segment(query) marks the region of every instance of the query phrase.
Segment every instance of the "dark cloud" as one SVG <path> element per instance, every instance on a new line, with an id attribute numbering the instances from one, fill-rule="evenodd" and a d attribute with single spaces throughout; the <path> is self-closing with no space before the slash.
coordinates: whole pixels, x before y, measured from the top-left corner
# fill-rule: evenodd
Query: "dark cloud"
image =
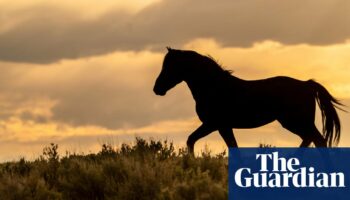
<path id="1" fill-rule="evenodd" d="M 206 0 L 180 0 L 176 1 L 164 0 L 147 7 L 136 14 L 132 14 L 119 10 L 115 10 L 97 18 L 88 20 L 80 17 L 78 13 L 66 9 L 49 6 L 38 6 L 29 8 L 22 12 L 18 12 L 12 15 L 13 20 L 21 19 L 15 27 L 9 30 L 0 32 L 0 60 L 23 62 L 48 63 L 67 58 L 75 58 L 106 53 L 118 50 L 138 50 L 145 49 L 158 50 L 167 45 L 180 46 L 194 38 L 207 37 L 214 38 L 225 46 L 248 46 L 257 41 L 266 40 L 275 40 L 286 44 L 307 43 L 317 45 L 323 45 L 343 42 L 350 37 L 350 0 L 295 0 L 291 1 L 269 0 L 239 0 L 235 1 L 229 0 L 212 1 Z M 0 21 L 12 19 L 0 17 Z"/>

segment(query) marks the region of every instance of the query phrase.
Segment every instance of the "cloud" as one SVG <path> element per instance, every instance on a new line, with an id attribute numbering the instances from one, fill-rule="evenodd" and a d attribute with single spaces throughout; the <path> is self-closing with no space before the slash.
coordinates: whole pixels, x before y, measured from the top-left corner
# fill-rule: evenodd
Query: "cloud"
<path id="1" fill-rule="evenodd" d="M 113 129 L 142 127 L 163 120 L 175 120 L 191 118 L 195 116 L 195 103 L 187 86 L 183 83 L 173 89 L 164 97 L 155 96 L 152 90 L 155 80 L 160 70 L 164 54 L 147 51 L 135 52 L 117 52 L 106 55 L 73 60 L 64 60 L 60 62 L 47 65 L 32 64 L 0 63 L 0 69 L 2 73 L 0 77 L 0 119 L 7 119 L 15 116 L 23 119 L 30 119 L 38 122 L 55 121 L 77 127 L 91 125 Z M 350 75 L 347 70 L 349 63 L 347 54 L 350 50 L 350 43 L 329 46 L 291 45 L 287 46 L 277 42 L 269 41 L 254 44 L 251 48 L 241 48 L 223 47 L 213 40 L 201 39 L 188 43 L 183 47 L 194 49 L 204 54 L 210 54 L 216 58 L 229 69 L 234 70 L 234 75 L 244 79 L 259 79 L 281 75 L 289 76 L 303 80 L 314 78 L 322 84 L 336 97 L 342 100 L 350 98 L 349 93 L 350 85 L 348 79 Z"/>
<path id="2" fill-rule="evenodd" d="M 350 76 L 349 68 L 350 64 L 349 58 L 350 42 L 325 46 L 316 46 L 304 44 L 292 45 L 286 45 L 273 41 L 266 41 L 255 43 L 249 48 L 227 47 L 220 46 L 215 40 L 209 39 L 198 39 L 186 44 L 183 48 L 196 50 L 204 54 L 210 54 L 220 62 L 226 68 L 234 71 L 233 75 L 237 76 L 244 79 L 261 79 L 276 76 L 288 76 L 303 80 L 314 79 L 325 85 L 328 90 L 335 96 L 342 99 L 350 99 L 350 85 L 348 77 Z"/>
<path id="3" fill-rule="evenodd" d="M 253 0 L 236 1 L 180 0 L 176 1 L 166 0 L 136 0 L 128 2 L 107 0 L 102 1 L 66 0 L 51 2 L 41 0 L 31 1 L 15 0 L 8 2 L 0 1 L 0 160 L 22 154 L 39 153 L 43 146 L 53 141 L 62 144 L 62 150 L 81 145 L 84 152 L 97 150 L 99 139 L 117 136 L 121 141 L 131 141 L 136 134 L 145 137 L 167 137 L 173 140 L 179 145 L 184 145 L 187 137 L 200 123 L 196 118 L 194 102 L 186 85 L 181 84 L 172 90 L 164 97 L 155 96 L 152 90 L 155 79 L 159 72 L 165 51 L 164 46 L 170 45 L 176 48 L 194 49 L 204 54 L 210 54 L 228 69 L 234 70 L 234 75 L 247 79 L 259 79 L 280 75 L 290 76 L 304 80 L 315 78 L 346 105 L 350 105 L 349 63 L 350 2 L 346 0 L 301 0 L 289 1 L 267 0 L 263 1 Z M 266 143 L 278 146 L 297 146 L 301 140 L 279 126 L 277 122 L 257 129 L 245 130 L 234 130 L 240 146 L 256 146 L 260 143 Z M 197 147 L 201 148 L 206 143 L 221 151 L 224 144 L 219 134 L 215 133 L 199 142 Z M 350 137 L 349 114 L 340 113 L 343 124 L 343 134 L 340 145 L 349 146 Z M 317 125 L 320 127 L 319 113 Z"/>
<path id="4" fill-rule="evenodd" d="M 4 69 L 2 76 L 13 76 L 5 82 L 0 92 L 3 96 L 0 100 L 0 118 L 5 119 L 15 116 L 27 119 L 43 121 L 47 120 L 60 122 L 74 126 L 95 125 L 112 129 L 140 127 L 161 120 L 189 118 L 194 115 L 194 102 L 190 97 L 190 93 L 183 85 L 176 89 L 177 96 L 171 93 L 166 97 L 160 98 L 153 93 L 153 87 L 155 79 L 160 70 L 163 55 L 146 52 L 137 53 L 131 52 L 118 52 L 113 54 L 86 59 L 63 61 L 49 66 L 0 63 L 0 69 Z M 41 105 L 42 111 L 37 111 Z"/>
<path id="5" fill-rule="evenodd" d="M 132 141 L 135 134 L 146 138 L 150 136 L 171 139 L 178 145 L 184 145 L 188 136 L 200 123 L 196 117 L 194 101 L 187 86 L 183 83 L 168 92 L 166 96 L 160 97 L 153 94 L 153 84 L 160 70 L 164 54 L 150 51 L 118 51 L 109 54 L 72 60 L 62 60 L 58 62 L 44 65 L 40 64 L 28 64 L 8 62 L 0 62 L 0 131 L 0 154 L 5 155 L 11 145 L 17 150 L 15 155 L 31 153 L 31 148 L 39 154 L 43 146 L 51 142 L 56 142 L 63 145 L 62 149 L 70 149 L 76 145 L 82 146 L 84 152 L 99 150 L 98 142 L 100 138 L 116 137 L 122 141 Z M 203 54 L 210 54 L 228 69 L 234 70 L 233 75 L 246 79 L 260 79 L 280 75 L 284 75 L 304 80 L 314 78 L 324 85 L 335 96 L 341 99 L 345 105 L 350 105 L 349 86 L 349 59 L 350 43 L 339 44 L 324 46 L 314 46 L 305 44 L 293 45 L 285 45 L 275 41 L 265 41 L 253 44 L 251 48 L 229 47 L 224 47 L 212 39 L 198 39 L 190 42 L 181 47 L 196 50 Z M 267 126 L 248 130 L 234 130 L 238 141 L 241 146 L 256 146 L 260 143 L 266 143 L 278 146 L 299 146 L 300 139 L 282 128 L 277 122 Z M 204 144 L 209 144 L 211 148 L 221 151 L 225 146 L 219 134 L 215 133 L 200 141 L 196 148 L 201 149 Z M 350 115 L 340 112 L 343 127 L 341 145 L 349 146 Z M 318 114 L 318 125 L 320 129 L 320 114 Z"/>
<path id="6" fill-rule="evenodd" d="M 158 51 L 168 45 L 179 47 L 197 38 L 213 38 L 224 46 L 234 46 L 247 47 L 259 41 L 270 40 L 278 41 L 284 44 L 301 44 L 324 45 L 344 42 L 350 35 L 350 2 L 346 0 L 312 0 L 306 1 L 302 0 L 288 1 L 271 0 L 259 1 L 255 0 L 237 1 L 223 0 L 219 2 L 206 0 L 182 0 L 176 1 L 164 0 L 155 2 L 149 1 L 136 9 L 126 9 L 126 6 L 110 6 L 114 9 L 107 9 L 103 7 L 98 13 L 90 14 L 93 9 L 79 0 L 74 9 L 67 2 L 54 4 L 41 1 L 35 4 L 25 5 L 17 9 L 6 9 L 6 5 L 0 9 L 3 14 L 0 21 L 4 25 L 0 29 L 0 60 L 16 62 L 48 63 L 67 58 L 71 59 L 109 53 L 115 51 L 139 51 L 147 49 L 154 51 Z M 76 9 L 77 5 L 82 5 L 80 9 Z M 95 1 L 97 5 L 102 3 Z"/>
<path id="7" fill-rule="evenodd" d="M 53 142 L 59 144 L 60 153 L 65 155 L 66 151 L 73 153 L 81 153 L 98 152 L 101 148 L 101 144 L 106 143 L 117 146 L 123 143 L 132 144 L 136 135 L 146 139 L 151 138 L 172 141 L 176 147 L 184 147 L 189 134 L 199 126 L 200 122 L 196 118 L 191 118 L 180 120 L 159 121 L 152 124 L 137 128 L 123 129 L 109 129 L 97 126 L 84 126 L 74 127 L 64 124 L 55 122 L 39 123 L 28 120 L 22 120 L 17 118 L 13 118 L 5 121 L 0 121 L 0 161 L 6 161 L 19 158 L 24 156 L 28 159 L 35 159 L 41 154 L 43 147 Z M 253 129 L 234 129 L 234 133 L 240 147 L 255 147 L 261 144 L 268 144 L 279 147 L 295 147 L 299 145 L 301 141 L 299 137 L 282 128 L 276 121 L 265 126 Z M 197 153 L 203 150 L 207 145 L 213 153 L 219 153 L 226 149 L 225 143 L 218 133 L 214 132 L 196 143 L 195 149 Z M 350 136 L 348 133 L 350 129 L 349 123 L 350 117 L 347 113 L 339 112 L 342 122 L 343 128 L 340 146 L 344 147 L 349 146 Z M 350 100 L 345 102 L 345 104 L 350 105 Z M 320 127 L 320 122 L 318 119 L 318 124 Z"/>
<path id="8" fill-rule="evenodd" d="M 30 119 L 24 119 L 13 117 L 6 120 L 0 120 L 0 161 L 9 160 L 21 156 L 37 158 L 43 147 L 53 142 L 60 145 L 61 154 L 67 151 L 79 153 L 82 152 L 86 153 L 91 152 L 95 152 L 101 149 L 101 144 L 106 143 L 118 146 L 123 143 L 129 144 L 134 142 L 136 135 L 145 139 L 152 138 L 158 140 L 166 140 L 173 142 L 177 146 L 185 144 L 185 140 L 189 134 L 188 130 L 194 130 L 199 124 L 198 120 L 191 118 L 181 120 L 159 121 L 139 128 L 119 129 L 110 129 L 103 127 L 90 125 L 77 127 L 62 123 L 53 121 L 49 121 L 44 123 L 39 123 Z"/>

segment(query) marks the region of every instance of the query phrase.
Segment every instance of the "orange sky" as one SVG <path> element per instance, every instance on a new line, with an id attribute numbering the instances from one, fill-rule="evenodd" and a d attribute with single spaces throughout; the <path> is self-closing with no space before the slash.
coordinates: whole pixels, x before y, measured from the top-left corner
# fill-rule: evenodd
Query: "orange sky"
<path id="1" fill-rule="evenodd" d="M 184 145 L 188 135 L 199 125 L 194 109 L 194 103 L 186 84 L 181 84 L 171 91 L 164 97 L 154 96 L 152 89 L 155 79 L 159 72 L 166 51 L 164 47 L 169 45 L 175 48 L 192 49 L 204 54 L 210 54 L 228 69 L 234 70 L 234 75 L 246 79 L 257 79 L 280 75 L 285 75 L 304 80 L 314 78 L 345 104 L 350 105 L 350 28 L 346 25 L 350 23 L 350 8 L 348 0 L 314 0 L 307 3 L 303 1 L 288 1 L 266 0 L 263 5 L 260 1 L 225 1 L 200 3 L 188 0 L 172 1 L 161 0 L 153 1 L 136 0 L 127 2 L 107 0 L 102 2 L 97 0 L 48 2 L 43 0 L 33 1 L 16 0 L 12 1 L 0 1 L 0 70 L 0 160 L 11 160 L 24 156 L 29 159 L 37 157 L 43 147 L 51 142 L 58 143 L 62 151 L 93 152 L 97 150 L 102 142 L 108 141 L 117 144 L 132 141 L 135 135 L 146 138 L 167 139 L 172 140 L 178 146 Z M 260 128 L 248 130 L 235 130 L 239 146 L 256 146 L 260 143 L 266 143 L 278 146 L 298 146 L 300 141 L 297 137 L 282 128 L 276 122 Z M 207 144 L 215 152 L 225 149 L 225 144 L 216 132 L 201 141 L 196 146 L 197 152 Z M 343 128 L 340 146 L 350 146 L 350 115 L 340 112 Z M 318 112 L 316 121 L 320 128 L 320 116 Z M 275 10 L 270 10 L 270 5 L 274 5 Z"/>

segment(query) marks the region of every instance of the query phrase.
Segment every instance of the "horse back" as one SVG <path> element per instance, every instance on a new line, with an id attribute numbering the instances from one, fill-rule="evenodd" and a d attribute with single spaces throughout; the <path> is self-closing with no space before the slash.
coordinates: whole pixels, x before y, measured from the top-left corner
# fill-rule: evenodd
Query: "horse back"
<path id="1" fill-rule="evenodd" d="M 305 81 L 302 81 L 288 77 L 279 76 L 266 79 L 256 80 L 245 80 L 234 78 L 225 82 L 222 86 L 218 85 L 212 88 L 212 93 L 207 95 L 207 97 L 202 99 L 202 101 L 196 101 L 197 105 L 196 107 L 197 113 L 201 120 L 217 124 L 225 124 L 235 128 L 251 128 L 260 126 L 271 122 L 275 120 L 287 110 L 300 109 L 300 105 L 304 103 L 305 98 L 309 98 L 313 104 L 314 100 L 308 87 L 306 87 Z"/>

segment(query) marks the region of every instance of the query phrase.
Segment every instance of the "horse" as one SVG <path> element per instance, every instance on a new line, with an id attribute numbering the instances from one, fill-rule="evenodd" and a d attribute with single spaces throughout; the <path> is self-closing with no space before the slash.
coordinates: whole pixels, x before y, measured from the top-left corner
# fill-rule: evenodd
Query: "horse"
<path id="1" fill-rule="evenodd" d="M 300 147 L 307 147 L 313 142 L 316 147 L 331 147 L 339 143 L 341 126 L 336 109 L 341 109 L 342 104 L 329 93 L 324 86 L 311 79 L 306 81 L 303 81 L 288 77 L 282 76 L 273 77 L 259 80 L 247 80 L 241 79 L 232 75 L 232 71 L 226 70 L 211 57 L 202 55 L 194 51 L 188 50 L 178 50 L 167 47 L 168 51 L 164 58 L 161 71 L 155 82 L 153 90 L 155 94 L 163 96 L 171 89 L 181 82 L 186 82 L 191 92 L 196 104 L 196 112 L 202 124 L 188 137 L 187 142 L 188 151 L 193 155 L 196 141 L 214 131 L 218 131 L 228 147 L 239 147 L 232 131 L 233 128 L 240 129 L 256 128 L 277 120 L 284 128 L 297 135 L 302 139 Z M 323 135 L 319 132 L 314 123 L 315 117 L 316 101 L 318 104 L 322 113 Z"/>

